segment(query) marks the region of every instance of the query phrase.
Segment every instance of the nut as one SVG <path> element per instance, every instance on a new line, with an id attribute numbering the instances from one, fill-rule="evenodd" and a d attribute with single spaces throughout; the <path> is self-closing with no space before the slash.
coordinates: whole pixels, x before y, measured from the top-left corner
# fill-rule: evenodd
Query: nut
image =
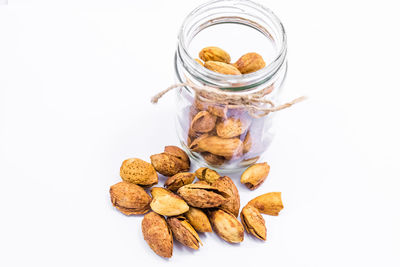
<path id="1" fill-rule="evenodd" d="M 265 162 L 263 163 L 258 163 L 253 165 L 249 167 L 242 173 L 240 182 L 249 188 L 249 189 L 253 190 L 257 188 L 264 182 L 268 175 L 270 170 L 270 166 Z"/>
<path id="2" fill-rule="evenodd" d="M 222 74 L 231 75 L 239 75 L 242 73 L 234 66 L 226 63 L 215 61 L 208 61 L 204 63 L 204 67 L 212 71 L 217 72 Z"/>
<path id="3" fill-rule="evenodd" d="M 110 191 L 111 201 L 114 206 L 125 215 L 143 214 L 150 210 L 150 206 L 151 198 L 142 187 L 138 186 L 138 185 L 123 181 L 116 184 L 110 187 Z"/>
<path id="4" fill-rule="evenodd" d="M 222 191 L 217 188 L 204 184 L 190 184 L 182 187 L 178 190 L 178 194 L 190 205 L 194 207 L 203 208 L 208 208 L 217 207 L 226 202 L 229 195 Z"/>
<path id="5" fill-rule="evenodd" d="M 205 111 L 200 111 L 200 112 L 196 114 L 191 123 L 191 129 L 196 132 L 202 133 L 206 133 L 214 129 L 216 121 L 216 116 L 210 114 L 209 112 Z"/>
<path id="6" fill-rule="evenodd" d="M 214 170 L 204 167 L 197 169 L 195 172 L 196 177 L 200 180 L 205 181 L 210 184 L 214 183 L 217 180 L 222 176 L 217 172 Z"/>
<path id="7" fill-rule="evenodd" d="M 257 197 L 250 201 L 248 204 L 253 206 L 261 212 L 261 213 L 270 215 L 274 216 L 278 216 L 280 211 L 284 208 L 281 198 L 281 192 L 270 192 L 272 193 L 267 193 Z"/>
<path id="8" fill-rule="evenodd" d="M 184 215 L 192 226 L 193 226 L 196 231 L 201 232 L 212 232 L 211 224 L 206 214 L 200 209 L 192 207 L 189 208 L 189 209 Z"/>
<path id="9" fill-rule="evenodd" d="M 243 241 L 244 237 L 244 229 L 242 225 L 235 216 L 228 212 L 224 211 L 220 209 L 216 209 L 209 212 L 209 217 L 214 231 L 223 239 L 228 242 L 233 243 L 239 243 Z"/>
<path id="10" fill-rule="evenodd" d="M 203 158 L 208 164 L 216 166 L 219 166 L 225 163 L 226 159 L 224 157 L 212 154 L 208 152 L 203 152 L 202 154 Z"/>
<path id="11" fill-rule="evenodd" d="M 144 186 L 151 186 L 158 183 L 158 176 L 153 166 L 149 163 L 137 158 L 128 158 L 130 159 L 124 160 L 120 168 L 120 175 L 123 180 L 127 182 Z"/>
<path id="12" fill-rule="evenodd" d="M 243 154 L 248 153 L 250 150 L 252 146 L 252 139 L 250 133 L 250 131 L 248 131 L 243 141 Z"/>
<path id="13" fill-rule="evenodd" d="M 247 129 L 248 125 L 246 125 L 239 119 L 233 118 L 229 118 L 225 120 L 218 123 L 217 122 L 216 129 L 217 135 L 223 138 L 230 138 L 238 136 L 244 133 Z"/>
<path id="14" fill-rule="evenodd" d="M 238 138 L 227 138 L 227 139 L 216 136 L 203 135 L 193 141 L 189 148 L 196 152 L 208 152 L 216 155 L 221 156 L 228 158 L 242 154 L 242 141 Z"/>
<path id="15" fill-rule="evenodd" d="M 176 191 L 181 187 L 185 185 L 190 184 L 194 181 L 195 175 L 194 173 L 185 172 L 183 173 L 179 173 L 169 178 L 165 181 L 164 187 L 168 188 L 167 189 L 175 192 Z"/>
<path id="16" fill-rule="evenodd" d="M 168 227 L 165 219 L 161 216 L 154 212 L 148 212 L 144 217 L 142 221 L 142 232 L 145 240 L 153 251 L 160 256 L 169 258 L 172 257 L 173 247 L 173 239 L 171 231 Z"/>
<path id="17" fill-rule="evenodd" d="M 151 162 L 155 169 L 161 174 L 165 176 L 172 176 L 180 172 L 188 171 L 190 167 L 190 161 L 187 155 L 184 151 L 177 147 L 173 146 L 165 146 L 164 153 L 156 154 L 151 156 Z"/>
<path id="18" fill-rule="evenodd" d="M 190 248 L 198 250 L 200 244 L 202 245 L 201 241 L 197 233 L 189 223 L 186 219 L 186 218 L 182 216 L 177 216 L 179 217 L 171 217 L 167 219 L 168 226 L 169 226 L 172 231 L 173 235 L 177 241 Z"/>
<path id="19" fill-rule="evenodd" d="M 250 205 L 246 205 L 242 210 L 240 215 L 242 223 L 246 231 L 247 232 L 262 240 L 266 241 L 266 229 L 265 222 L 262 216 L 258 210 L 254 207 Z"/>
<path id="20" fill-rule="evenodd" d="M 189 207 L 185 201 L 182 198 L 168 190 L 160 187 L 155 187 L 151 189 L 151 194 L 153 198 L 150 204 L 151 209 L 157 213 L 161 215 L 170 216 L 174 216 L 182 214 L 188 211 Z"/>
<path id="21" fill-rule="evenodd" d="M 231 213 L 236 217 L 239 215 L 240 203 L 240 198 L 238 190 L 233 181 L 228 176 L 224 176 L 215 181 L 212 185 L 213 186 L 225 192 L 230 195 L 227 202 L 223 203 L 219 208 L 223 210 L 227 211 Z"/>
<path id="22" fill-rule="evenodd" d="M 248 53 L 239 58 L 237 62 L 233 64 L 242 74 L 245 74 L 257 71 L 265 67 L 266 64 L 263 59 L 261 55 L 258 54 L 253 52 L 254 53 Z"/>
<path id="23" fill-rule="evenodd" d="M 218 117 L 226 118 L 226 116 L 228 109 L 227 105 L 214 104 L 206 103 L 202 101 L 198 98 L 196 98 L 193 105 L 197 110 L 202 111 L 207 110 L 209 113 Z"/>
<path id="24" fill-rule="evenodd" d="M 218 47 L 205 47 L 207 48 L 203 48 L 199 53 L 199 57 L 205 62 L 210 61 L 216 61 L 221 62 L 230 63 L 231 59 L 229 54 L 225 51 L 222 49 Z"/>

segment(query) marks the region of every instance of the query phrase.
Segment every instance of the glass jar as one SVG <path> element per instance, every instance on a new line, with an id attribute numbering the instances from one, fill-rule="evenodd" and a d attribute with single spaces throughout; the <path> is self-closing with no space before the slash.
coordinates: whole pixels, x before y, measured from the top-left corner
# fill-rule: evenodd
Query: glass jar
<path id="1" fill-rule="evenodd" d="M 286 50 L 286 37 L 283 25 L 277 17 L 268 9 L 256 3 L 246 0 L 218 0 L 201 5 L 189 14 L 185 20 L 180 30 L 177 50 L 175 56 L 175 66 L 177 83 L 191 83 L 198 86 L 210 86 L 216 88 L 233 97 L 241 97 L 263 92 L 263 102 L 254 104 L 257 108 L 270 107 L 274 104 L 279 104 L 279 95 L 285 79 L 287 69 Z M 249 112 L 248 106 L 233 106 L 226 103 L 210 102 L 201 97 L 191 86 L 181 86 L 177 92 L 177 129 L 179 140 L 192 159 L 202 166 L 206 166 L 222 172 L 232 172 L 240 170 L 256 162 L 271 143 L 272 137 L 272 123 L 273 113 L 263 114 L 255 112 Z M 196 55 L 202 48 L 209 46 L 218 46 L 230 53 L 236 53 L 237 58 L 248 52 L 256 52 L 262 55 L 266 63 L 266 67 L 253 73 L 238 75 L 226 75 L 211 71 L 195 61 Z"/>

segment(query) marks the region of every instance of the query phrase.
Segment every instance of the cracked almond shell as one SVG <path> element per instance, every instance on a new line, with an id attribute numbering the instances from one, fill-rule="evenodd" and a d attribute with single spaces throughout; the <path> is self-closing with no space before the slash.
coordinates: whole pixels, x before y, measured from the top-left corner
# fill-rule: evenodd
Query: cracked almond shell
<path id="1" fill-rule="evenodd" d="M 189 207 L 185 201 L 182 198 L 168 190 L 160 187 L 153 187 L 151 190 L 151 194 L 153 198 L 150 204 L 151 209 L 157 213 L 161 215 L 170 216 L 174 216 L 182 214 L 188 211 Z"/>
<path id="2" fill-rule="evenodd" d="M 176 217 L 171 217 L 167 219 L 168 226 L 169 226 L 173 234 L 173 235 L 177 241 L 190 248 L 197 250 L 199 247 L 199 245 L 202 245 L 201 241 L 196 231 L 195 230 L 186 219 L 186 218 L 182 216 L 178 216 Z"/>
<path id="3" fill-rule="evenodd" d="M 209 132 L 214 129 L 216 122 L 217 117 L 213 115 L 206 111 L 200 111 L 200 112 L 196 114 L 191 123 L 191 129 L 196 132 L 201 133 L 205 133 Z"/>
<path id="4" fill-rule="evenodd" d="M 178 194 L 190 205 L 194 207 L 203 208 L 208 208 L 217 207 L 226 202 L 229 195 L 215 187 L 209 185 L 203 184 L 190 184 L 182 187 L 178 190 Z"/>
<path id="5" fill-rule="evenodd" d="M 149 163 L 137 158 L 131 158 L 124 160 L 120 168 L 120 176 L 124 181 L 144 186 L 151 186 L 158 183 L 158 176 L 153 166 Z"/>
<path id="6" fill-rule="evenodd" d="M 195 175 L 194 173 L 184 172 L 182 173 L 178 173 L 175 175 L 169 178 L 165 181 L 164 187 L 167 188 L 167 189 L 175 192 L 176 191 L 181 187 L 185 185 L 190 184 L 194 181 L 195 177 Z"/>
<path id="7" fill-rule="evenodd" d="M 270 170 L 270 166 L 265 162 L 263 163 L 258 163 L 253 165 L 249 167 L 242 173 L 240 182 L 250 189 L 253 190 L 257 188 L 264 182 L 268 175 Z"/>
<path id="8" fill-rule="evenodd" d="M 184 215 L 196 231 L 201 232 L 212 232 L 211 224 L 206 214 L 201 209 L 193 207 L 189 207 L 189 209 Z"/>
<path id="9" fill-rule="evenodd" d="M 241 73 L 236 67 L 236 66 L 228 64 L 223 62 L 213 61 L 208 61 L 204 63 L 204 67 L 212 71 L 223 74 L 228 75 L 241 75 Z"/>
<path id="10" fill-rule="evenodd" d="M 260 239 L 265 241 L 266 239 L 266 232 L 267 232 L 264 219 L 261 214 L 256 208 L 251 205 L 246 205 L 242 210 L 240 215 L 242 223 L 246 231 L 247 232 Z"/>
<path id="11" fill-rule="evenodd" d="M 189 170 L 190 166 L 184 161 L 170 154 L 166 153 L 159 153 L 161 154 L 156 154 L 151 156 L 151 162 L 155 169 L 161 174 L 165 176 L 172 176 L 180 172 L 187 171 Z"/>
<path id="12" fill-rule="evenodd" d="M 142 187 L 138 186 L 138 185 L 123 181 L 116 184 L 110 187 L 110 195 L 112 204 L 121 212 L 126 215 L 130 215 L 143 214 L 150 210 L 150 206 L 151 198 Z"/>
<path id="13" fill-rule="evenodd" d="M 231 243 L 239 243 L 243 241 L 244 237 L 244 230 L 243 225 L 239 222 L 235 216 L 228 212 L 219 209 L 215 210 L 209 211 L 209 218 L 213 228 L 214 232 L 224 240 Z"/>
<path id="14" fill-rule="evenodd" d="M 236 218 L 239 214 L 240 204 L 240 198 L 238 190 L 231 178 L 227 177 L 229 176 L 224 176 L 215 181 L 212 185 L 213 186 L 225 192 L 230 195 L 227 201 L 228 202 L 223 203 L 219 208 L 229 212 L 233 214 Z"/>
<path id="15" fill-rule="evenodd" d="M 281 192 L 270 192 L 272 193 L 267 193 L 259 196 L 251 200 L 248 204 L 253 206 L 258 209 L 261 213 L 270 215 L 274 216 L 278 216 L 280 211 L 284 208 L 281 197 Z"/>
<path id="16" fill-rule="evenodd" d="M 222 156 L 226 158 L 231 158 L 238 155 L 242 154 L 242 141 L 238 138 L 223 138 L 216 136 L 210 136 L 206 134 L 199 137 L 192 142 L 189 148 L 195 152 L 207 152 L 211 153 L 215 155 Z"/>
<path id="17" fill-rule="evenodd" d="M 154 212 L 148 212 L 144 217 L 142 221 L 142 230 L 143 236 L 145 240 L 153 251 L 160 256 L 168 258 L 172 257 L 173 249 L 173 239 L 171 231 L 168 226 L 166 221 L 164 217 Z"/>

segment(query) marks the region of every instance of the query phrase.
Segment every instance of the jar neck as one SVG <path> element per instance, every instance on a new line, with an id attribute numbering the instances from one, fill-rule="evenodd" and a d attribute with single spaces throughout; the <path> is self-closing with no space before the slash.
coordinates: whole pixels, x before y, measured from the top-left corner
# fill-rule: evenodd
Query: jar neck
<path id="1" fill-rule="evenodd" d="M 271 84 L 276 77 L 284 68 L 286 71 L 286 55 L 287 51 L 286 36 L 284 28 L 279 19 L 268 9 L 258 4 L 248 0 L 219 0 L 209 2 L 200 6 L 189 14 L 183 23 L 178 38 L 178 48 L 176 54 L 176 63 L 183 67 L 185 78 L 196 82 L 230 91 L 245 92 L 256 90 L 262 85 Z M 258 31 L 273 42 L 277 51 L 275 58 L 264 68 L 256 72 L 240 75 L 225 75 L 212 71 L 200 66 L 189 53 L 189 46 L 194 37 L 201 31 L 209 27 L 224 23 L 228 23 L 241 24 L 252 28 Z M 178 77 L 182 76 L 177 68 Z"/>

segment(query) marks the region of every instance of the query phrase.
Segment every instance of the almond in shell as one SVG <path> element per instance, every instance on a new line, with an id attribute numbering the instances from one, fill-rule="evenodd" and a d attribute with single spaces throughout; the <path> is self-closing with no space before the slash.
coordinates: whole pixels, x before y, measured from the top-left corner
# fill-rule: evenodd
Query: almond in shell
<path id="1" fill-rule="evenodd" d="M 239 215 L 240 203 L 240 198 L 238 190 L 231 178 L 227 177 L 229 176 L 224 176 L 215 181 L 212 185 L 213 186 L 225 192 L 230 195 L 227 202 L 223 203 L 219 208 L 223 210 L 227 211 L 231 213 L 235 216 L 237 217 Z"/>
<path id="2" fill-rule="evenodd" d="M 265 61 L 263 60 L 262 56 L 256 53 L 252 52 L 253 53 L 248 53 L 239 58 L 237 62 L 233 64 L 242 74 L 245 74 L 257 71 L 265 67 L 266 65 Z"/>
<path id="3" fill-rule="evenodd" d="M 203 208 L 208 208 L 217 207 L 226 202 L 229 195 L 226 193 L 212 186 L 204 184 L 190 184 L 182 187 L 178 190 L 178 194 L 190 205 L 194 207 Z"/>
<path id="4" fill-rule="evenodd" d="M 193 207 L 190 207 L 189 209 L 184 215 L 192 226 L 193 226 L 196 231 L 201 232 L 212 232 L 211 224 L 207 216 L 201 209 Z"/>
<path id="5" fill-rule="evenodd" d="M 189 207 L 185 201 L 182 198 L 168 190 L 160 187 L 155 187 L 151 189 L 151 194 L 153 198 L 150 204 L 151 209 L 157 213 L 161 215 L 170 216 L 174 216 L 182 214 L 188 211 Z"/>
<path id="6" fill-rule="evenodd" d="M 250 189 L 253 190 L 257 188 L 264 182 L 268 175 L 270 170 L 270 166 L 265 162 L 263 163 L 258 163 L 253 165 L 249 167 L 242 173 L 240 182 Z"/>
<path id="7" fill-rule="evenodd" d="M 196 132 L 202 133 L 206 133 L 209 132 L 214 129 L 217 117 L 213 115 L 206 111 L 200 111 L 200 112 L 196 114 L 191 123 L 191 129 Z"/>
<path id="8" fill-rule="evenodd" d="M 250 205 L 246 205 L 242 210 L 240 215 L 242 223 L 243 224 L 246 231 L 247 232 L 260 239 L 265 241 L 266 239 L 266 234 L 267 232 L 264 219 L 258 210 L 254 207 Z"/>
<path id="9" fill-rule="evenodd" d="M 238 136 L 242 134 L 246 131 L 248 127 L 248 123 L 243 123 L 240 119 L 234 118 L 228 118 L 228 119 L 221 121 L 216 125 L 216 129 L 217 135 L 223 138 L 230 138 Z"/>
<path id="10" fill-rule="evenodd" d="M 208 61 L 204 63 L 204 67 L 205 67 L 210 70 L 216 72 L 223 74 L 230 75 L 239 75 L 242 73 L 234 66 L 223 62 L 213 61 Z"/>
<path id="11" fill-rule="evenodd" d="M 239 222 L 235 216 L 228 212 L 219 209 L 209 211 L 209 218 L 213 228 L 214 232 L 224 240 L 230 243 L 239 243 L 243 241 L 244 237 L 244 230 L 243 225 Z"/>
<path id="12" fill-rule="evenodd" d="M 178 216 L 176 217 L 171 217 L 167 219 L 168 226 L 169 226 L 176 240 L 188 247 L 197 250 L 199 247 L 199 245 L 202 245 L 201 241 L 196 231 L 195 230 L 186 219 L 186 218 L 182 216 Z"/>
<path id="13" fill-rule="evenodd" d="M 164 187 L 167 188 L 167 189 L 175 192 L 176 191 L 181 187 L 185 185 L 190 184 L 194 181 L 195 177 L 195 175 L 194 173 L 184 172 L 183 173 L 179 173 L 169 178 L 165 181 Z"/>
<path id="14" fill-rule="evenodd" d="M 125 215 L 129 215 L 144 214 L 150 210 L 150 206 L 151 198 L 142 187 L 138 186 L 138 185 L 123 181 L 116 184 L 110 187 L 110 191 L 111 201 L 114 206 Z"/>
<path id="15" fill-rule="evenodd" d="M 222 176 L 217 172 L 214 170 L 210 169 L 206 167 L 202 167 L 198 169 L 195 172 L 196 177 L 200 180 L 205 181 L 210 184 L 214 183 L 217 180 Z"/>
<path id="16" fill-rule="evenodd" d="M 145 240 L 153 251 L 160 256 L 168 258 L 172 257 L 173 247 L 173 239 L 171 231 L 168 226 L 166 221 L 164 217 L 154 212 L 148 212 L 144 217 L 142 221 L 142 230 L 143 236 Z"/>
<path id="17" fill-rule="evenodd" d="M 221 62 L 230 63 L 231 59 L 229 54 L 225 51 L 222 49 L 218 47 L 205 47 L 199 52 L 199 56 L 204 62 L 211 61 L 216 61 Z"/>
<path id="18" fill-rule="evenodd" d="M 120 175 L 123 180 L 127 182 L 144 186 L 151 186 L 158 183 L 158 176 L 153 166 L 149 163 L 137 158 L 130 158 L 125 160 L 124 160 L 120 168 Z"/>
<path id="19" fill-rule="evenodd" d="M 190 147 L 193 151 L 198 152 L 208 152 L 220 156 L 228 158 L 242 154 L 242 141 L 238 138 L 223 138 L 216 136 L 210 136 L 206 135 L 206 136 L 203 135 L 193 141 Z"/>
<path id="20" fill-rule="evenodd" d="M 281 197 L 281 192 L 270 192 L 272 193 L 267 193 L 257 197 L 251 200 L 248 204 L 253 206 L 261 212 L 261 213 L 270 215 L 274 216 L 278 216 L 280 211 L 284 208 Z"/>

